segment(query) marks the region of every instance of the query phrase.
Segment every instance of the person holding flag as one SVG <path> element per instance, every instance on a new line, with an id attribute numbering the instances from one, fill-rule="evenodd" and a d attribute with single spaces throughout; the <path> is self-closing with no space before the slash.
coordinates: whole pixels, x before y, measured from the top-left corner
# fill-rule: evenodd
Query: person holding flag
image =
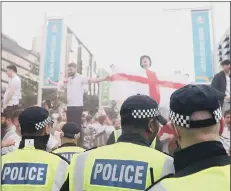
<path id="1" fill-rule="evenodd" d="M 84 86 L 91 83 L 97 83 L 108 80 L 108 77 L 102 78 L 89 78 L 84 76 L 77 73 L 77 64 L 73 63 L 69 63 L 68 66 L 68 79 L 63 82 L 54 82 L 51 80 L 49 80 L 49 83 L 57 86 L 57 88 L 65 87 L 67 90 L 67 122 L 74 122 L 79 128 L 81 125 L 81 120 L 83 109 L 83 104 Z"/>

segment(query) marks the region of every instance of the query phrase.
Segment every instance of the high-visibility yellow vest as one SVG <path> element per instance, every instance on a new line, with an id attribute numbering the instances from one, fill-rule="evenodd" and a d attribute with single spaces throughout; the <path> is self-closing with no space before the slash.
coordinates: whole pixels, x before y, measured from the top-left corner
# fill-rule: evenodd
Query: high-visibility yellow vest
<path id="1" fill-rule="evenodd" d="M 122 133 L 122 130 L 120 129 L 118 129 L 114 131 L 114 135 L 115 141 L 116 143 L 118 139 L 121 135 Z M 150 146 L 150 148 L 151 148 L 155 149 L 156 145 L 156 138 L 155 138 Z"/>
<path id="2" fill-rule="evenodd" d="M 225 165 L 227 166 L 217 167 L 212 167 L 187 176 L 174 178 L 167 178 L 161 181 L 148 190 L 151 191 L 230 191 L 230 165 Z"/>
<path id="3" fill-rule="evenodd" d="M 23 149 L 19 149 L 6 155 L 2 156 L 2 163 L 1 190 L 4 191 L 59 191 L 66 179 L 67 179 L 69 164 L 57 155 L 41 150 L 35 148 L 30 146 L 31 147 L 24 147 Z"/>
<path id="4" fill-rule="evenodd" d="M 60 155 L 70 161 L 72 157 L 74 154 L 78 154 L 85 151 L 84 149 L 76 146 L 64 146 L 66 147 L 61 147 L 53 151 L 52 152 Z"/>
<path id="5" fill-rule="evenodd" d="M 105 146 L 92 150 L 87 151 L 78 155 L 79 156 L 74 155 L 71 161 L 70 167 L 69 176 L 70 191 L 106 191 L 133 190 L 143 190 L 151 185 L 151 183 L 157 181 L 162 177 L 168 174 L 174 173 L 173 159 L 171 157 L 151 148 L 143 146 L 130 143 L 120 142 L 119 143 Z"/>

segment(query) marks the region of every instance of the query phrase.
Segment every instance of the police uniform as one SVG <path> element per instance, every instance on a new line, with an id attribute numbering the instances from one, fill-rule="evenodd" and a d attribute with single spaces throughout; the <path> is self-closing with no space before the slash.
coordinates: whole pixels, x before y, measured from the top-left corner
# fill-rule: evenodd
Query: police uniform
<path id="1" fill-rule="evenodd" d="M 113 137 L 112 138 L 108 140 L 107 145 L 117 142 L 118 138 L 120 137 L 122 133 L 122 129 L 118 129 L 114 131 L 113 131 L 112 135 L 109 135 Z M 157 149 L 157 150 L 161 150 L 160 147 L 160 145 L 157 146 L 156 142 L 157 144 L 157 136 L 153 141 L 151 145 L 150 144 L 150 148 Z M 110 141 L 110 140 L 114 138 L 114 141 Z"/>
<path id="2" fill-rule="evenodd" d="M 219 141 L 205 141 L 207 142 L 198 143 L 178 151 L 174 155 L 174 164 L 176 173 L 173 177 L 162 180 L 149 189 L 149 191 L 187 191 L 230 191 L 230 159 L 223 146 Z M 173 93 L 170 99 L 170 120 L 175 124 L 183 128 L 200 128 L 207 127 L 219 123 L 222 117 L 222 112 L 215 90 L 208 86 L 202 85 L 188 85 L 181 89 L 180 89 Z M 197 111 L 208 111 L 212 114 L 212 118 L 205 120 L 191 121 L 190 116 Z"/>
<path id="3" fill-rule="evenodd" d="M 1 190 L 4 191 L 47 191 L 59 191 L 67 178 L 68 174 L 68 169 L 69 165 L 67 161 L 58 156 L 54 154 L 49 153 L 45 151 L 46 147 L 49 137 L 49 135 L 43 136 L 23 136 L 27 133 L 32 134 L 37 132 L 41 130 L 52 123 L 53 123 L 49 116 L 48 111 L 40 107 L 30 107 L 22 112 L 22 113 L 19 117 L 19 121 L 21 128 L 22 136 L 22 140 L 20 144 L 19 149 L 15 151 L 3 156 L 2 159 Z"/>
<path id="4" fill-rule="evenodd" d="M 99 190 L 102 191 L 127 190 L 143 190 L 162 177 L 174 173 L 173 162 L 172 157 L 164 154 L 154 149 L 149 148 L 150 143 L 139 134 L 131 134 L 127 133 L 122 135 L 121 135 L 116 144 L 109 145 L 102 147 L 90 150 L 73 157 L 70 166 L 69 177 L 70 191 L 95 191 Z M 122 122 L 127 120 L 130 124 L 139 123 L 141 124 L 140 128 L 143 128 L 141 122 L 148 121 L 153 118 L 160 121 L 161 117 L 159 114 L 157 103 L 151 98 L 147 96 L 137 95 L 129 98 L 122 105 L 120 113 Z M 124 124 L 122 123 L 122 129 Z"/>
<path id="5" fill-rule="evenodd" d="M 76 143 L 70 142 L 71 143 L 66 143 L 62 144 L 59 148 L 53 151 L 53 153 L 58 153 L 56 154 L 63 156 L 61 157 L 65 157 L 69 162 L 74 154 L 78 154 L 85 151 L 83 150 L 85 149 L 80 148 L 82 147 L 77 147 L 77 141 Z M 62 129 L 63 134 L 63 138 L 64 137 L 71 139 L 76 139 L 77 136 L 79 136 L 80 130 L 75 123 L 70 122 L 65 124 L 64 125 Z"/>

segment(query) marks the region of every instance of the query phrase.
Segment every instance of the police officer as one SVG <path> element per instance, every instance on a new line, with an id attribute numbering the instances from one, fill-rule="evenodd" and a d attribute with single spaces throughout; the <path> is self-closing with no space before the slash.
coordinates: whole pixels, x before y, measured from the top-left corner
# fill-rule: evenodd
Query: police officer
<path id="1" fill-rule="evenodd" d="M 122 129 L 117 129 L 113 131 L 110 135 L 107 142 L 107 145 L 113 144 L 117 142 L 119 137 L 120 137 L 122 133 Z M 155 138 L 150 146 L 150 148 L 156 149 L 160 151 L 162 151 L 162 146 L 160 140 L 158 136 L 155 137 L 157 138 Z M 161 125 L 165 125 L 167 124 L 167 120 L 163 118 L 161 118 L 160 123 Z"/>
<path id="2" fill-rule="evenodd" d="M 49 116 L 48 111 L 40 107 L 31 107 L 24 110 L 19 117 L 19 122 L 21 127 L 22 139 L 20 144 L 19 149 L 6 155 L 2 157 L 2 169 L 1 184 L 2 191 L 31 191 L 29 190 L 38 191 L 59 191 L 67 178 L 69 165 L 67 161 L 59 156 L 45 151 L 49 139 L 48 128 L 51 128 L 52 123 L 53 123 Z"/>
<path id="3" fill-rule="evenodd" d="M 136 95 L 128 98 L 123 104 L 120 111 L 121 118 L 122 134 L 119 138 L 116 144 L 109 145 L 95 149 L 90 150 L 73 157 L 71 161 L 69 176 L 70 191 L 95 190 L 106 191 L 123 190 L 121 189 L 132 190 L 141 190 L 146 188 L 156 181 L 165 176 L 174 172 L 172 157 L 164 154 L 154 149 L 148 148 L 157 134 L 159 129 L 159 122 L 162 118 L 159 113 L 158 104 L 150 97 L 143 95 Z"/>
<path id="4" fill-rule="evenodd" d="M 80 136 L 80 128 L 78 128 L 76 124 L 72 122 L 69 122 L 65 124 L 64 125 L 62 128 L 62 136 L 61 141 L 62 145 L 57 149 L 52 152 L 55 153 L 56 153 L 64 157 L 69 161 L 70 161 L 73 155 L 84 151 L 85 150 L 77 146 L 77 141 L 79 140 Z"/>
<path id="5" fill-rule="evenodd" d="M 219 135 L 222 131 L 222 111 L 218 100 L 216 91 L 210 87 L 205 85 L 187 85 L 173 93 L 170 99 L 170 119 L 173 124 L 181 150 L 177 151 L 174 156 L 174 162 L 176 174 L 172 177 L 159 182 L 150 189 L 150 191 L 198 191 L 217 191 L 219 190 L 226 191 L 230 190 L 230 160 L 221 142 L 219 142 Z"/>

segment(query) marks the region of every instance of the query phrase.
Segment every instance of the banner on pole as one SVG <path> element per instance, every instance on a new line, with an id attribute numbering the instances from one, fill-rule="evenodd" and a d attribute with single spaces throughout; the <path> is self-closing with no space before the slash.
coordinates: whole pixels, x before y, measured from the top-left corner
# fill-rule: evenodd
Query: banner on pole
<path id="1" fill-rule="evenodd" d="M 47 25 L 45 43 L 46 44 L 45 49 L 44 69 L 43 74 L 44 74 L 43 79 L 43 86 L 50 87 L 54 86 L 50 84 L 49 83 L 49 79 L 55 82 L 59 82 L 61 63 L 61 52 L 62 48 L 63 32 L 63 19 L 49 19 Z"/>
<path id="2" fill-rule="evenodd" d="M 193 41 L 194 59 L 195 80 L 195 82 L 208 82 L 212 79 L 213 75 L 213 68 L 212 53 L 211 48 L 210 31 L 209 14 L 209 10 L 193 10 L 192 12 L 191 10 L 192 26 Z"/>

